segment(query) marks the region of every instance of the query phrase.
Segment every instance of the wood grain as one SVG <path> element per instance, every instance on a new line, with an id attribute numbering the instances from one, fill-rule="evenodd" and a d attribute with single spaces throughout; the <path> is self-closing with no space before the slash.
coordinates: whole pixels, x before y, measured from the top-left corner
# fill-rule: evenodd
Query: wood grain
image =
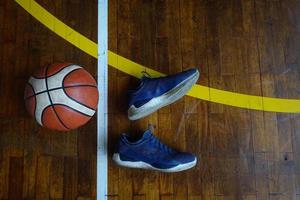
<path id="1" fill-rule="evenodd" d="M 235 200 L 300 199 L 300 117 L 296 114 L 286 114 L 272 113 L 235 108 L 186 97 L 139 121 L 131 122 L 127 119 L 127 90 L 134 88 L 138 84 L 138 80 L 109 67 L 109 132 L 108 199 L 169 199 Z M 149 1 L 109 0 L 109 49 L 132 60 L 167 74 L 172 74 L 194 66 L 202 72 L 198 83 L 215 88 L 254 95 L 287 98 L 300 98 L 299 88 L 300 84 L 300 3 L 296 0 L 220 0 L 216 1 L 196 0 L 161 0 Z M 70 61 L 84 66 L 92 75 L 96 75 L 96 60 L 82 52 L 51 32 L 22 9 L 14 1 L 4 0 L 0 2 L 0 144 L 0 199 L 71 199 L 84 200 L 96 198 L 96 118 L 80 129 L 65 134 L 40 128 L 26 113 L 23 102 L 23 87 L 28 78 L 37 68 L 56 61 Z M 196 167 L 186 172 L 167 174 L 150 171 L 127 169 L 116 166 L 110 158 L 121 133 L 139 135 L 147 128 L 148 122 L 155 125 L 154 133 L 165 143 L 178 150 L 192 152 L 198 156 L 199 162 Z M 61 20 L 93 41 L 97 41 L 97 0 L 69 0 L 63 1 L 37 0 L 40 4 Z"/>
<path id="2" fill-rule="evenodd" d="M 299 57 L 300 5 L 297 0 L 278 1 L 264 0 L 232 0 L 226 1 L 182 0 L 128 1 L 110 1 L 109 34 L 109 43 L 111 48 L 119 54 L 137 62 L 167 74 L 172 74 L 194 66 L 202 72 L 198 83 L 214 88 L 254 95 L 287 98 L 299 98 L 299 81 L 300 61 Z M 109 165 L 109 190 L 114 197 L 129 199 L 179 199 L 240 200 L 299 199 L 300 157 L 299 115 L 269 113 L 236 108 L 185 97 L 179 101 L 162 109 L 148 117 L 137 122 L 129 122 L 126 118 L 127 104 L 117 100 L 125 98 L 124 91 L 137 85 L 137 80 L 123 74 L 121 79 L 116 77 L 114 69 L 109 68 L 110 125 L 112 132 L 109 147 L 111 151 L 120 133 L 139 134 L 146 129 L 149 122 L 155 124 L 154 133 L 164 142 L 174 148 L 195 153 L 200 161 L 196 167 L 186 172 L 171 174 L 158 173 L 147 171 L 119 168 L 110 160 Z M 119 132 L 113 127 L 115 123 L 119 124 Z"/>
<path id="3" fill-rule="evenodd" d="M 26 112 L 23 99 L 24 85 L 33 71 L 50 63 L 63 61 L 76 63 L 85 67 L 95 77 L 97 67 L 95 59 L 85 54 L 54 34 L 32 17 L 14 1 L 6 0 L 0 2 L 0 89 L 1 93 L 0 102 L 0 184 L 0 199 L 95 199 L 96 175 L 96 117 L 83 128 L 66 133 L 51 131 L 40 127 Z M 77 30 L 94 41 L 96 41 L 97 31 L 97 1 L 93 0 L 87 1 L 60 1 L 38 0 L 37 2 L 68 25 Z M 82 8 L 86 12 L 79 12 Z"/>

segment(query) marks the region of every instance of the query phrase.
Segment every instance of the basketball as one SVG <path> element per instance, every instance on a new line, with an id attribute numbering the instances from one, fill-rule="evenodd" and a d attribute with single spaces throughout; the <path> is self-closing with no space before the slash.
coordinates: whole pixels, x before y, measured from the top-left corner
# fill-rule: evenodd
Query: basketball
<path id="1" fill-rule="evenodd" d="M 24 94 L 25 104 L 27 110 L 31 116 L 35 118 L 40 125 L 53 130 L 63 131 L 67 131 L 78 128 L 88 122 L 95 113 L 97 108 L 98 100 L 98 95 L 97 83 L 90 73 L 89 73 L 80 66 L 74 64 L 64 63 L 56 63 L 40 69 L 30 77 L 26 85 Z"/>

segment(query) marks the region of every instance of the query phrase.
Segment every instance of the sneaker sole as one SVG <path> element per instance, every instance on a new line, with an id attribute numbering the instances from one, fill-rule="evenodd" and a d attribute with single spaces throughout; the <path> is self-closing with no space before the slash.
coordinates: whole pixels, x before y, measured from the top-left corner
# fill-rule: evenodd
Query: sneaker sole
<path id="1" fill-rule="evenodd" d="M 185 80 L 180 83 L 175 87 L 167 92 L 158 97 L 156 97 L 152 99 L 148 102 L 142 106 L 137 108 L 133 105 L 128 109 L 128 118 L 131 120 L 136 120 L 145 117 L 161 108 L 170 104 L 176 101 L 185 95 L 190 89 L 197 81 L 199 77 L 199 72 L 197 71 L 194 75 Z"/>
<path id="2" fill-rule="evenodd" d="M 166 169 L 162 169 L 154 167 L 151 165 L 142 161 L 137 161 L 133 162 L 129 161 L 122 161 L 120 158 L 119 153 L 114 153 L 113 155 L 113 159 L 117 165 L 130 168 L 137 168 L 142 169 L 155 170 L 157 171 L 170 173 L 174 172 L 178 172 L 183 171 L 189 169 L 193 167 L 197 164 L 197 159 L 194 160 L 194 161 L 187 163 L 178 165 L 174 167 Z"/>

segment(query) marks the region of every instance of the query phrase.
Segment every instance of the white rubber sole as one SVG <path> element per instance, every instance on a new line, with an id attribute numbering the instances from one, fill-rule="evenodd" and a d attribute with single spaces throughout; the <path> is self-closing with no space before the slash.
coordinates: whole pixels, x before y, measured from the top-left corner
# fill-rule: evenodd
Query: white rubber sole
<path id="1" fill-rule="evenodd" d="M 197 159 L 191 162 L 183 164 L 181 164 L 172 168 L 166 169 L 162 169 L 156 168 L 147 163 L 146 163 L 142 161 L 130 162 L 132 161 L 122 161 L 120 158 L 119 153 L 114 153 L 113 156 L 113 160 L 116 161 L 114 162 L 120 166 L 131 168 L 147 169 L 170 173 L 175 172 L 183 171 L 189 169 L 193 167 L 197 164 Z"/>
<path id="2" fill-rule="evenodd" d="M 142 106 L 137 108 L 133 105 L 128 109 L 128 118 L 131 120 L 136 120 L 145 117 L 161 108 L 170 104 L 176 101 L 185 95 L 190 89 L 197 81 L 199 77 L 199 73 L 197 70 L 197 73 L 196 73 L 188 79 L 185 80 L 172 89 L 160 96 L 152 99 L 148 102 Z"/>

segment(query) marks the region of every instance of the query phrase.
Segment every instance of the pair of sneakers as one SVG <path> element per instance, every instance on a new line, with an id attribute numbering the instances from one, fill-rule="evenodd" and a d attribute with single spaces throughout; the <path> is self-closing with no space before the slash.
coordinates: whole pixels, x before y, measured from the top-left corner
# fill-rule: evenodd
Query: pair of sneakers
<path id="1" fill-rule="evenodd" d="M 138 140 L 134 139 L 126 134 L 122 134 L 121 136 L 115 152 L 113 155 L 113 159 L 118 165 L 126 167 L 135 168 L 150 169 L 165 172 L 176 172 L 185 170 L 194 167 L 197 162 L 197 157 L 194 155 L 189 153 L 176 151 L 162 143 L 158 138 L 154 136 L 150 127 Z M 185 95 L 197 81 L 199 77 L 199 71 L 196 69 L 191 69 L 177 74 L 164 77 L 156 78 L 143 77 L 138 88 L 131 92 L 129 98 L 128 118 L 131 120 L 136 120 L 145 117 L 161 108 L 170 104 L 176 101 Z"/>

